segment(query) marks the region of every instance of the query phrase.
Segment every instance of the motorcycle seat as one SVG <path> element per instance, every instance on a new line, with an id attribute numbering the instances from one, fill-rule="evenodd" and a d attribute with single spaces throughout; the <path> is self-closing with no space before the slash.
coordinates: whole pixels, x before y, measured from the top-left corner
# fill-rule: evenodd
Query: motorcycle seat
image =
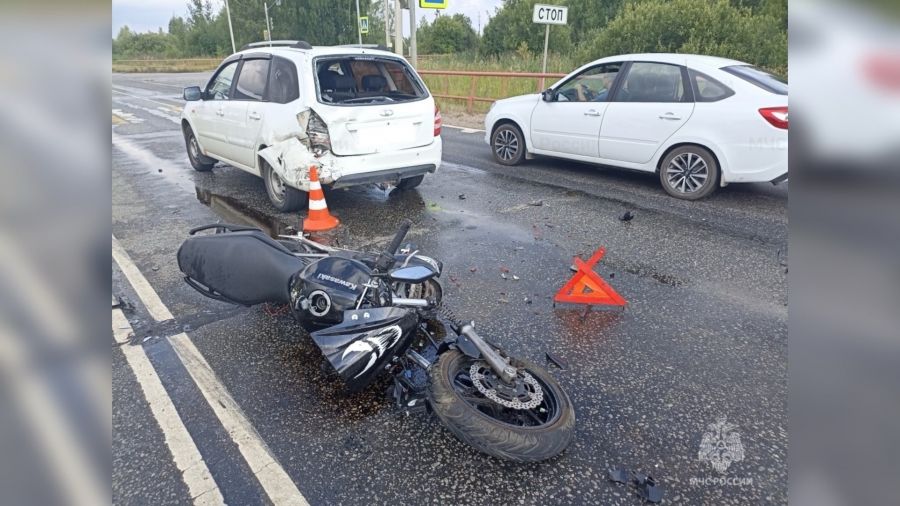
<path id="1" fill-rule="evenodd" d="M 305 262 L 293 254 L 285 247 L 258 229 L 245 229 L 233 232 L 191 236 L 180 246 L 177 256 L 179 268 L 185 275 L 185 280 L 203 294 L 216 299 L 248 306 L 265 302 L 290 303 L 290 287 L 293 276 L 305 266 Z"/>

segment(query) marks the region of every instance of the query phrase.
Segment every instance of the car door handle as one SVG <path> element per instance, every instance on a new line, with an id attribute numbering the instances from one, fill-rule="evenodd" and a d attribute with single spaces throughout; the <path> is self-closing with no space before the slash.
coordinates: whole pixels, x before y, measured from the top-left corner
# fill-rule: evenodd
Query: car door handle
<path id="1" fill-rule="evenodd" d="M 584 112 L 585 117 L 586 116 L 600 116 L 600 112 L 594 109 L 590 109 Z"/>
<path id="2" fill-rule="evenodd" d="M 666 120 L 681 120 L 681 117 L 676 116 L 675 117 L 673 113 L 668 113 L 665 115 L 661 115 L 660 114 L 659 119 Z"/>
<path id="3" fill-rule="evenodd" d="M 219 116 L 223 116 L 225 115 L 224 110 L 225 109 L 221 108 L 217 110 L 216 113 Z"/>
<path id="4" fill-rule="evenodd" d="M 253 120 L 259 120 L 262 118 L 261 117 L 259 113 L 254 111 L 250 111 L 248 115 L 249 118 Z"/>

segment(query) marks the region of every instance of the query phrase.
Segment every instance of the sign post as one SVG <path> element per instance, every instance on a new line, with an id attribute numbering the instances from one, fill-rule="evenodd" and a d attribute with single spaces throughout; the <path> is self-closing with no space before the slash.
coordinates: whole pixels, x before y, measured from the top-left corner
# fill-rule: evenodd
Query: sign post
<path id="1" fill-rule="evenodd" d="M 545 24 L 545 34 L 543 58 L 542 73 L 546 73 L 546 67 L 548 51 L 549 35 L 549 27 L 551 24 L 560 25 L 566 25 L 568 8 L 563 6 L 539 4 L 535 4 L 533 12 L 533 23 L 540 24 Z M 544 79 L 542 76 L 541 81 L 541 88 L 544 89 Z"/>

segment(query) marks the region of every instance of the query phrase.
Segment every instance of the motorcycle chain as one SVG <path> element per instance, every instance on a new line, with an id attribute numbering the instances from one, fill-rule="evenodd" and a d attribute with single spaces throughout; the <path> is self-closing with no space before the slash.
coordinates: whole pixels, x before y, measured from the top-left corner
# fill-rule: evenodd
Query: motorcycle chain
<path id="1" fill-rule="evenodd" d="M 542 389 L 537 380 L 526 371 L 522 370 L 518 371 L 516 381 L 520 380 L 533 387 L 534 392 L 530 394 L 530 400 L 526 402 L 521 401 L 517 399 L 508 400 L 500 397 L 494 388 L 487 388 L 483 383 L 486 376 L 480 372 L 481 369 L 490 367 L 486 364 L 481 362 L 477 362 L 469 368 L 469 376 L 478 391 L 487 398 L 496 403 L 509 408 L 519 410 L 530 410 L 539 406 L 543 400 L 543 394 Z"/>

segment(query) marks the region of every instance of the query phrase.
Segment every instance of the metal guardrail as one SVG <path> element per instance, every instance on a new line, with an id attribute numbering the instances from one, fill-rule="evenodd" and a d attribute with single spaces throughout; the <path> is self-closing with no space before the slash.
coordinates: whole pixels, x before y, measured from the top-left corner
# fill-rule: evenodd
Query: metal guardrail
<path id="1" fill-rule="evenodd" d="M 568 74 L 559 73 L 513 72 L 431 70 L 422 69 L 416 71 L 422 76 L 443 76 L 443 91 L 436 94 L 432 88 L 432 95 L 438 98 L 457 100 L 465 100 L 467 113 L 473 113 L 474 102 L 489 102 L 508 97 L 508 87 L 510 79 L 535 79 L 535 91 L 539 92 L 545 89 L 546 79 L 558 80 Z M 498 97 L 481 97 L 475 95 L 480 78 L 500 78 L 500 92 Z M 470 77 L 468 95 L 456 95 L 450 94 L 450 77 L 461 77 L 459 76 Z"/>

